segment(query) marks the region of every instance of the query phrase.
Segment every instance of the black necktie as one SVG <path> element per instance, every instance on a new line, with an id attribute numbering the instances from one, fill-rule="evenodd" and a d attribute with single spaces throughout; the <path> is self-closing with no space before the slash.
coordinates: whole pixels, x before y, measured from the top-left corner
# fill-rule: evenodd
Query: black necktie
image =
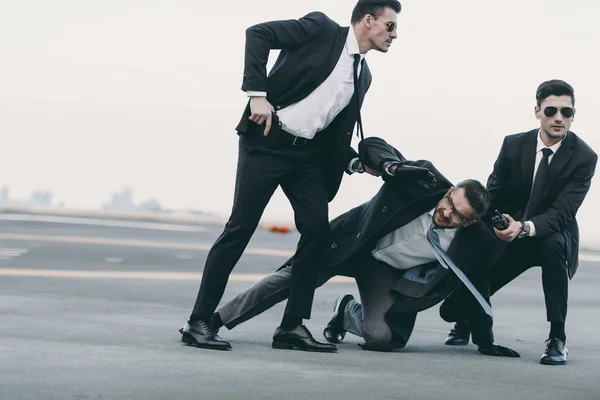
<path id="1" fill-rule="evenodd" d="M 491 307 L 462 271 L 454 263 L 441 247 L 438 233 L 434 231 L 435 225 L 432 223 L 427 232 L 427 238 L 430 245 L 436 258 L 444 268 L 452 270 L 454 273 L 470 291 L 479 303 L 483 309 L 489 316 L 493 318 L 493 313 Z"/>
<path id="2" fill-rule="evenodd" d="M 361 60 L 360 54 L 354 54 L 354 66 L 353 70 L 354 90 L 354 95 L 356 99 L 357 113 L 357 135 L 360 134 L 361 140 L 364 140 L 364 135 L 363 131 L 362 124 L 360 109 L 359 97 L 358 78 L 358 66 Z"/>
<path id="3" fill-rule="evenodd" d="M 542 148 L 543 156 L 535 176 L 529 200 L 523 216 L 524 221 L 528 216 L 533 215 L 538 211 L 537 209 L 541 203 L 544 192 L 545 185 L 548 177 L 549 157 L 554 152 L 549 148 Z"/>

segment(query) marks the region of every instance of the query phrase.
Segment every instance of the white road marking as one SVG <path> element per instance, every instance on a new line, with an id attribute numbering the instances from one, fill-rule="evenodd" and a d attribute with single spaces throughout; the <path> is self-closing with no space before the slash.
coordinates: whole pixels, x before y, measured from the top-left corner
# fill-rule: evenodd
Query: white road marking
<path id="1" fill-rule="evenodd" d="M 24 222 L 41 222 L 65 224 L 100 226 L 128 228 L 169 231 L 192 232 L 204 232 L 208 230 L 206 227 L 178 224 L 161 223 L 157 222 L 131 221 L 104 219 L 56 216 L 19 214 L 0 214 L 0 220 Z"/>
<path id="2" fill-rule="evenodd" d="M 600 262 L 600 254 L 581 254 L 580 252 L 579 257 L 580 262 L 581 261 L 594 262 Z"/>
<path id="3" fill-rule="evenodd" d="M 16 248 L 0 248 L 0 260 L 8 260 L 16 258 L 24 254 L 30 253 L 28 249 Z"/>
<path id="4" fill-rule="evenodd" d="M 110 238 L 75 236 L 49 235 L 10 233 L 0 233 L 0 239 L 36 242 L 72 243 L 81 244 L 90 244 L 114 246 L 124 246 L 146 248 L 155 248 L 204 251 L 210 250 L 212 244 L 202 243 L 193 243 L 171 242 Z M 294 254 L 293 250 L 274 249 L 264 248 L 246 248 L 244 254 L 261 255 L 279 257 L 290 257 Z M 600 262 L 600 254 L 586 253 L 580 253 L 579 257 L 580 261 L 593 262 Z M 184 255 L 181 259 L 186 259 Z M 23 249 L 27 252 L 29 250 Z"/>
<path id="5" fill-rule="evenodd" d="M 11 240 L 32 241 L 62 243 L 91 244 L 101 245 L 133 247 L 170 249 L 207 251 L 211 249 L 212 244 L 173 242 L 152 241 L 133 239 L 92 237 L 78 236 L 46 235 L 13 233 L 0 233 L 0 239 Z M 295 253 L 291 250 L 285 250 L 262 248 L 246 248 L 244 254 L 262 255 L 280 257 L 290 257 Z"/>
<path id="6" fill-rule="evenodd" d="M 106 257 L 104 260 L 105 262 L 110 263 L 123 263 L 125 260 L 123 258 L 113 257 Z"/>

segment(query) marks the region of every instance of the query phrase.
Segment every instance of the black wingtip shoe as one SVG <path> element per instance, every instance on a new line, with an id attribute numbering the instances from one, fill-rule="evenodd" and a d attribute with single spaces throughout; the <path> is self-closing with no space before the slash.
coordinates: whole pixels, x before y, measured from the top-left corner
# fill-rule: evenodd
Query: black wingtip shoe
<path id="1" fill-rule="evenodd" d="M 540 363 L 546 365 L 563 365 L 567 363 L 568 350 L 565 344 L 565 342 L 558 338 L 552 337 L 554 338 L 549 338 L 546 342 L 546 348 L 540 360 Z"/>
<path id="2" fill-rule="evenodd" d="M 218 350 L 231 350 L 231 344 L 218 336 L 204 320 L 199 320 L 193 324 L 186 323 L 186 325 L 179 330 L 182 335 L 181 339 L 183 343 L 197 347 Z"/>
<path id="3" fill-rule="evenodd" d="M 334 344 L 320 342 L 314 339 L 309 330 L 303 325 L 299 325 L 289 330 L 285 330 L 280 327 L 277 328 L 273 336 L 272 347 L 276 349 L 299 350 L 317 352 L 337 352 L 337 348 Z"/>
<path id="4" fill-rule="evenodd" d="M 346 332 L 343 325 L 344 317 L 344 311 L 347 304 L 352 300 L 354 300 L 354 296 L 347 293 L 338 297 L 333 309 L 334 313 L 332 317 L 323 331 L 323 334 L 326 340 L 331 343 L 341 343 L 344 338 L 345 338 Z"/>
<path id="5" fill-rule="evenodd" d="M 456 322 L 453 329 L 451 329 L 445 341 L 445 345 L 460 346 L 464 346 L 469 344 L 470 336 L 470 330 L 467 323 L 460 322 Z"/>

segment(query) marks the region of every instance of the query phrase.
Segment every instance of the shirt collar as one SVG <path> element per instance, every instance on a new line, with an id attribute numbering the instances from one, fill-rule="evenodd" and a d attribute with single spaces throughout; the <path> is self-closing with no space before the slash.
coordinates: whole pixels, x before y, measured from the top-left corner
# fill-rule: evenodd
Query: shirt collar
<path id="1" fill-rule="evenodd" d="M 556 153 L 569 133 L 567 132 L 561 141 L 560 141 L 552 146 L 549 147 L 544 144 L 541 138 L 541 128 L 538 132 L 537 138 L 537 142 L 536 153 L 547 147 L 551 149 L 553 152 L 553 154 L 557 154 Z"/>
<path id="2" fill-rule="evenodd" d="M 361 61 L 365 56 L 366 55 L 360 53 L 358 42 L 356 35 L 352 26 L 349 27 L 349 32 L 347 36 L 346 44 L 346 48 L 348 52 L 348 54 L 352 55 L 356 54 L 360 54 L 361 58 Z"/>

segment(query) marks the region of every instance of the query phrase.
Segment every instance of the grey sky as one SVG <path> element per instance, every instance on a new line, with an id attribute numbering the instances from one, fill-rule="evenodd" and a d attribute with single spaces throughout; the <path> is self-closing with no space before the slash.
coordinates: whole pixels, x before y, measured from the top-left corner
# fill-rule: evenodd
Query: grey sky
<path id="1" fill-rule="evenodd" d="M 234 1 L 217 3 L 198 1 L 108 0 L 101 1 L 63 0 L 0 0 L 0 132 L 1 138 L 0 183 L 10 186 L 12 196 L 25 198 L 33 188 L 48 188 L 68 206 L 97 208 L 111 192 L 132 184 L 137 200 L 157 195 L 164 207 L 204 209 L 228 214 L 231 205 L 237 155 L 237 137 L 234 130 L 247 99 L 240 90 L 243 67 L 244 29 L 255 23 L 272 19 L 296 18 L 318 9 L 347 26 L 354 0 L 283 2 L 279 0 Z M 595 1 L 439 0 L 405 0 L 399 20 L 399 37 L 388 54 L 369 53 L 367 57 L 374 79 L 362 112 L 366 136 L 384 136 L 410 159 L 430 159 L 453 181 L 469 178 L 487 180 L 504 135 L 535 128 L 534 91 L 541 81 L 554 78 L 565 79 L 575 87 L 578 113 L 571 128 L 599 152 L 600 142 L 593 122 L 598 108 L 600 28 L 600 5 Z M 329 209 L 332 217 L 370 198 L 380 185 L 380 180 L 357 175 L 344 178 L 341 190 Z M 597 177 L 580 213 L 582 234 L 591 240 L 599 220 L 592 206 L 600 200 Z M 264 216 L 271 219 L 291 219 L 292 213 L 286 198 L 278 190 Z"/>

